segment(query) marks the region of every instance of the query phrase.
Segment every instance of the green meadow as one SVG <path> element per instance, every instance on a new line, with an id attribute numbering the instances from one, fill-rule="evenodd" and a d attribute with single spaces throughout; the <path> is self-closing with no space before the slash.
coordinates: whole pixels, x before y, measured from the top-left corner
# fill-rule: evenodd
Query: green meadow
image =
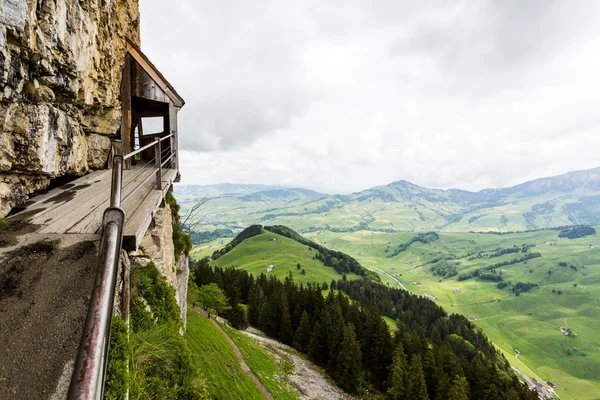
<path id="1" fill-rule="evenodd" d="M 439 239 L 427 244 L 416 242 L 394 257 L 388 257 L 399 244 L 407 242 L 416 233 L 391 233 L 364 231 L 341 233 L 322 231 L 305 234 L 309 238 L 333 249 L 346 252 L 367 266 L 376 267 L 383 271 L 382 280 L 392 286 L 399 286 L 392 277 L 398 280 L 407 290 L 421 295 L 430 294 L 448 313 L 460 313 L 470 317 L 507 356 L 513 365 L 529 375 L 558 385 L 557 394 L 564 399 L 600 399 L 600 280 L 600 241 L 597 235 L 576 239 L 558 238 L 558 230 L 499 235 L 476 233 L 439 233 Z M 540 253 L 541 257 L 496 268 L 509 285 L 500 290 L 495 282 L 482 280 L 477 277 L 460 281 L 458 275 L 446 278 L 434 275 L 429 261 L 442 257 L 455 265 L 458 274 L 513 259 L 532 252 Z M 524 245 L 535 245 L 524 252 L 493 256 L 498 248 L 520 247 Z M 516 282 L 533 283 L 539 286 L 517 296 L 511 289 Z M 560 327 L 571 329 L 577 336 L 566 336 L 559 331 Z M 521 352 L 517 360 L 515 349 Z"/>
<path id="2" fill-rule="evenodd" d="M 291 273 L 295 282 L 300 283 L 316 282 L 329 284 L 333 280 L 337 280 L 343 277 L 331 267 L 327 267 L 319 260 L 313 258 L 316 251 L 291 239 L 269 232 L 267 232 L 245 240 L 226 254 L 211 262 L 212 265 L 220 267 L 234 267 L 244 269 L 256 276 L 264 273 L 268 276 L 274 276 L 282 280 Z M 347 279 L 359 279 L 356 274 L 347 274 Z M 266 272 L 270 266 L 274 266 L 270 272 Z M 300 263 L 300 270 L 296 267 Z"/>

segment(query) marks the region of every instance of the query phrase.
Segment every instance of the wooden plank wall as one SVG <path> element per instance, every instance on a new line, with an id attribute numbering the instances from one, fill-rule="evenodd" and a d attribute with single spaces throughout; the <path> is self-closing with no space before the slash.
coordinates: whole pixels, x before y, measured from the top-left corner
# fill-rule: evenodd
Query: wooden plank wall
<path id="1" fill-rule="evenodd" d="M 169 102 L 169 97 L 142 67 L 138 62 L 133 62 L 132 69 L 131 94 L 134 96 L 160 102 Z"/>

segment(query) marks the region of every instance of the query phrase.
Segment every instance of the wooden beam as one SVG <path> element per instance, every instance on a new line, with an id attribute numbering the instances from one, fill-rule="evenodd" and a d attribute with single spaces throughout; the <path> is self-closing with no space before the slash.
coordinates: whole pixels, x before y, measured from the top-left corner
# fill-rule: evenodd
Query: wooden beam
<path id="1" fill-rule="evenodd" d="M 131 139 L 132 116 L 131 97 L 131 57 L 126 54 L 121 85 L 122 118 L 121 125 L 121 140 L 120 149 L 118 149 L 118 154 L 126 154 L 131 151 L 132 146 Z M 124 166 L 128 167 L 130 164 L 128 163 Z"/>
<path id="2" fill-rule="evenodd" d="M 185 103 L 183 99 L 175 90 L 170 83 L 169 84 L 162 75 L 143 53 L 134 45 L 128 41 L 127 44 L 127 50 L 133 58 L 167 95 L 177 107 L 182 107 Z"/>

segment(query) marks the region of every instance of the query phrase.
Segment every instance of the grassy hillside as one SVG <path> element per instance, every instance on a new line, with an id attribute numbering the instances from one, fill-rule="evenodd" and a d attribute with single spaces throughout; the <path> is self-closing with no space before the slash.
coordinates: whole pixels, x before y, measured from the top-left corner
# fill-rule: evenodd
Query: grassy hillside
<path id="1" fill-rule="evenodd" d="M 207 319 L 197 315 L 194 311 L 189 311 L 187 319 L 187 329 L 185 335 L 196 364 L 202 368 L 211 398 L 222 399 L 228 398 L 251 399 L 264 399 L 264 397 L 251 380 L 242 370 L 238 361 L 232 349 L 220 331 Z"/>
<path id="2" fill-rule="evenodd" d="M 256 276 L 265 273 L 283 279 L 291 272 L 296 283 L 316 282 L 321 283 L 325 282 L 329 284 L 333 280 L 341 279 L 342 275 L 338 274 L 333 268 L 324 265 L 322 261 L 313 258 L 317 251 L 290 239 L 268 231 L 245 240 L 221 257 L 211 262 L 212 265 L 220 267 L 234 266 L 248 271 Z M 357 275 L 351 273 L 347 275 L 347 279 L 359 279 Z M 267 273 L 267 268 L 272 265 L 275 267 Z M 301 270 L 297 269 L 297 264 L 301 264 Z M 305 274 L 300 273 L 305 269 Z"/>
<path id="3" fill-rule="evenodd" d="M 469 233 L 439 233 L 439 239 L 429 243 L 414 242 L 404 251 L 393 257 L 388 257 L 397 246 L 410 240 L 415 233 L 388 233 L 364 231 L 347 233 L 317 232 L 306 235 L 314 240 L 352 255 L 364 264 L 379 268 L 387 274 L 381 278 L 392 285 L 397 285 L 393 277 L 413 293 L 433 295 L 448 312 L 461 313 L 471 317 L 506 355 L 513 364 L 533 376 L 537 375 L 545 381 L 549 380 L 558 385 L 560 398 L 593 399 L 600 398 L 600 342 L 596 333 L 600 330 L 600 237 L 592 236 L 576 239 L 559 238 L 557 230 L 501 235 Z M 534 252 L 542 255 L 526 261 L 500 267 L 496 269 L 509 284 L 500 290 L 496 283 L 476 278 L 458 281 L 459 274 L 501 262 L 508 261 Z M 445 278 L 433 274 L 431 261 L 442 257 L 456 266 L 457 275 Z M 530 282 L 540 286 L 516 297 L 512 289 L 517 282 Z M 564 336 L 558 327 L 570 328 L 578 337 Z M 512 249 L 516 245 L 520 252 L 497 255 L 499 249 Z M 523 244 L 534 245 L 525 252 L 521 251 Z M 520 351 L 520 357 L 516 358 L 515 348 Z"/>
<path id="4" fill-rule="evenodd" d="M 297 394 L 290 386 L 283 383 L 281 377 L 283 374 L 273 354 L 258 344 L 255 340 L 232 328 L 225 324 L 221 324 L 222 328 L 226 331 L 228 336 L 232 339 L 239 348 L 246 362 L 250 368 L 275 399 L 282 400 L 294 400 L 298 398 Z"/>

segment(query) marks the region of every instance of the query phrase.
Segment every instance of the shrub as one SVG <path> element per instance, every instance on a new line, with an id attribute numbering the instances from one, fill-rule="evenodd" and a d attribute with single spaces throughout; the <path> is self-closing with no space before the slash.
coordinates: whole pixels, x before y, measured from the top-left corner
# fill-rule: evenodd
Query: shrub
<path id="1" fill-rule="evenodd" d="M 283 380 L 286 382 L 290 381 L 289 380 L 289 376 L 293 374 L 295 369 L 295 365 L 291 357 L 287 354 L 283 354 L 279 360 L 278 363 L 279 368 L 281 372 Z"/>
<path id="2" fill-rule="evenodd" d="M 152 324 L 164 324 L 168 323 L 181 326 L 180 313 L 180 309 L 175 299 L 175 290 L 167 283 L 165 278 L 157 269 L 154 263 L 150 262 L 146 266 L 133 268 L 131 272 L 132 296 L 131 322 L 134 332 L 149 328 Z M 151 312 L 146 310 L 146 304 L 150 308 Z"/>
<path id="3" fill-rule="evenodd" d="M 131 371 L 130 399 L 182 399 L 195 400 L 208 399 L 208 394 L 205 382 L 198 368 L 193 364 L 191 352 L 184 337 L 179 333 L 179 329 L 172 325 L 167 324 L 154 326 L 147 330 L 132 334 L 130 349 Z"/>
<path id="4" fill-rule="evenodd" d="M 173 232 L 172 237 L 174 245 L 175 261 L 177 262 L 182 253 L 188 255 L 193 246 L 192 239 L 183 230 L 180 224 L 180 219 L 179 212 L 180 208 L 171 192 L 166 192 L 165 201 L 170 206 L 172 218 L 172 230 Z"/>
<path id="5" fill-rule="evenodd" d="M 124 399 L 126 395 L 129 384 L 128 355 L 129 350 L 128 335 L 128 329 L 125 323 L 121 317 L 117 316 L 112 318 L 110 343 L 108 357 L 107 369 L 105 381 L 105 399 L 109 400 Z"/>

